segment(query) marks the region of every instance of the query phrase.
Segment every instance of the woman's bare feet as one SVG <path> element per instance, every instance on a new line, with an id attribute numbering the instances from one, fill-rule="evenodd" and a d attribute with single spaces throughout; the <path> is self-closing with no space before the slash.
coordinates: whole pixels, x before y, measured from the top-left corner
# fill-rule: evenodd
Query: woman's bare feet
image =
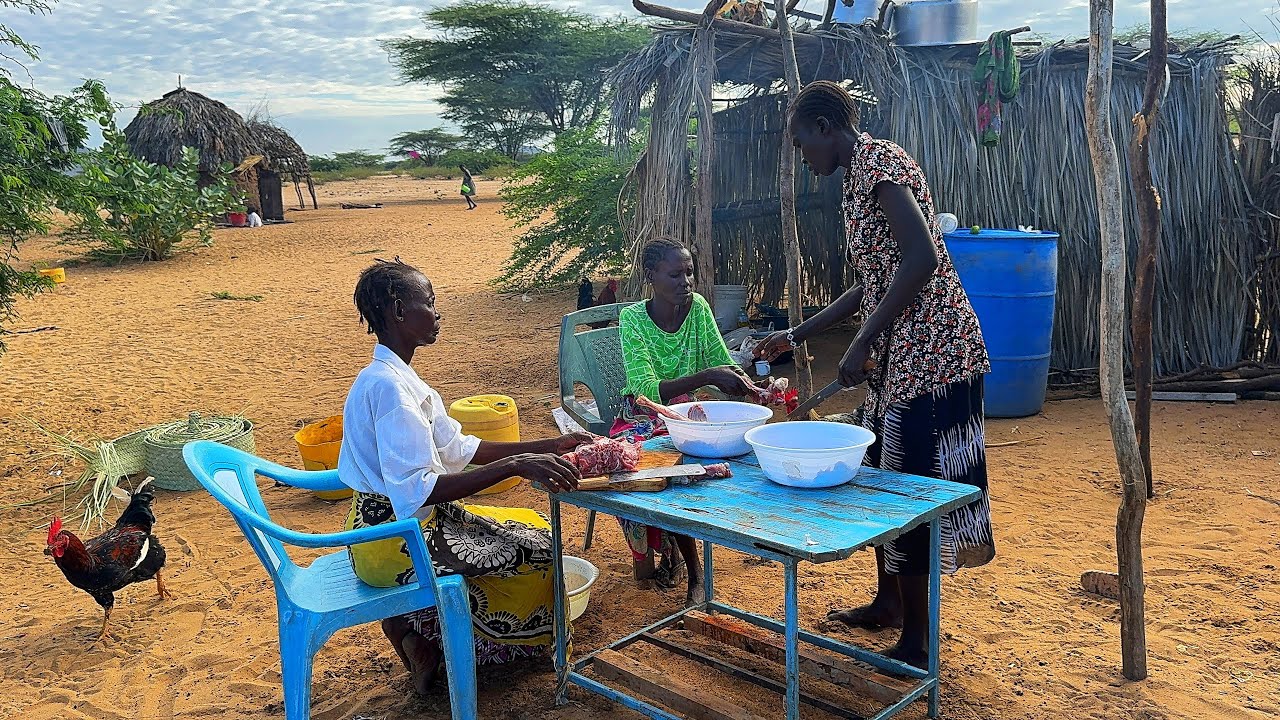
<path id="1" fill-rule="evenodd" d="M 700 581 L 695 583 L 691 582 L 688 588 L 686 596 L 686 607 L 695 607 L 701 605 L 706 602 L 706 596 L 705 585 Z"/>
<path id="2" fill-rule="evenodd" d="M 413 631 L 406 620 L 400 617 L 393 617 L 382 620 L 381 626 L 384 633 L 389 640 L 403 664 L 406 670 L 412 671 L 409 659 L 403 648 L 403 641 L 406 634 Z"/>
<path id="3" fill-rule="evenodd" d="M 403 645 L 404 651 L 408 658 L 415 691 L 419 695 L 427 695 L 434 681 L 442 658 L 442 652 L 438 644 L 429 641 L 421 635 L 415 632 L 411 632 L 404 637 Z"/>
<path id="4" fill-rule="evenodd" d="M 890 658 L 914 667 L 924 670 L 928 670 L 928 653 L 926 649 L 914 645 L 906 646 L 901 640 L 884 654 Z"/>
<path id="5" fill-rule="evenodd" d="M 870 605 L 855 608 L 830 611 L 827 616 L 827 621 L 839 621 L 852 627 L 873 630 L 878 630 L 886 628 L 901 628 L 903 620 L 902 608 L 889 607 L 888 603 L 881 603 L 873 601 Z"/>
<path id="6" fill-rule="evenodd" d="M 420 695 L 425 695 L 433 684 L 437 670 L 442 658 L 442 652 L 437 643 L 432 643 L 411 628 L 408 622 L 399 616 L 381 621 L 382 628 L 405 667 L 411 674 L 416 692 Z"/>

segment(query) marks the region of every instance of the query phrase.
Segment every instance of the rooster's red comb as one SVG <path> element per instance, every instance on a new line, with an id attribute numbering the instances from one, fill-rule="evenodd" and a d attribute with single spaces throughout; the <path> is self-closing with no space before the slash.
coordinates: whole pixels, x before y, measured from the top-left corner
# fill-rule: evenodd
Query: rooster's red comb
<path id="1" fill-rule="evenodd" d="M 62 520 L 56 516 L 52 520 L 50 526 L 47 541 L 48 544 L 52 544 L 62 527 Z"/>

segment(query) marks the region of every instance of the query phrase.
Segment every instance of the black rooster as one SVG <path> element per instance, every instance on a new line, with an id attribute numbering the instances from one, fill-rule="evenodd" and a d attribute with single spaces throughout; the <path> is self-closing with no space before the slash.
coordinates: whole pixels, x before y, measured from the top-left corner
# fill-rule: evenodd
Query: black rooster
<path id="1" fill-rule="evenodd" d="M 107 636 L 107 628 L 114 602 L 114 593 L 131 584 L 155 579 L 159 596 L 164 599 L 172 596 L 165 588 L 160 572 L 166 562 L 166 552 L 152 532 L 155 519 L 151 507 L 154 496 L 149 477 L 134 492 L 129 504 L 113 527 L 97 537 L 84 542 L 68 530 L 63 530 L 61 518 L 54 517 L 50 526 L 45 554 L 50 555 L 70 583 L 90 594 L 105 611 L 102 629 L 97 639 L 101 640 Z"/>

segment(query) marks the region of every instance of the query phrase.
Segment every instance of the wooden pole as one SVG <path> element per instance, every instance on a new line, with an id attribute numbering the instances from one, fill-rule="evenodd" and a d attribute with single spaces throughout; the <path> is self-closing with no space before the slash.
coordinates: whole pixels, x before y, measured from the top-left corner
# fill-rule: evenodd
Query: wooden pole
<path id="1" fill-rule="evenodd" d="M 787 91 L 787 106 L 785 110 L 785 130 L 782 136 L 779 171 L 781 220 L 787 276 L 788 320 L 791 327 L 797 327 L 803 320 L 803 292 L 801 284 L 801 260 L 796 213 L 795 180 L 795 162 L 796 152 L 792 139 L 790 105 L 800 92 L 800 81 L 792 31 L 784 10 L 778 17 L 778 28 L 782 42 L 782 58 Z M 807 343 L 803 343 L 794 354 L 798 376 L 798 394 L 802 401 L 813 394 L 812 375 Z"/>
<path id="2" fill-rule="evenodd" d="M 639 0 L 632 0 L 633 7 L 644 15 L 694 24 L 698 24 L 702 18 L 699 14 L 675 9 Z M 780 29 L 752 25 L 748 23 L 720 18 L 715 18 L 712 22 L 713 27 L 728 31 L 756 36 L 773 40 L 780 40 Z M 806 43 L 818 43 L 823 42 L 818 38 L 809 34 L 802 34 L 795 38 L 795 42 Z"/>
<path id="3" fill-rule="evenodd" d="M 714 158 L 714 113 L 712 94 L 715 72 L 715 30 L 712 23 L 725 0 L 710 0 L 702 14 L 695 32 L 691 57 L 696 85 L 694 94 L 697 122 L 697 138 L 699 153 L 697 169 L 695 224 L 692 250 L 695 262 L 695 284 L 698 291 L 714 306 L 715 253 L 713 240 L 712 213 L 714 202 L 714 181 L 712 169 Z"/>
<path id="4" fill-rule="evenodd" d="M 1155 271 L 1161 227 L 1160 198 L 1152 177 L 1150 140 L 1165 89 L 1165 72 L 1168 54 L 1166 0 L 1152 0 L 1150 6 L 1151 17 L 1150 48 L 1147 60 L 1147 74 L 1142 109 L 1133 117 L 1134 133 L 1128 149 L 1139 227 L 1139 244 L 1135 267 L 1135 283 L 1132 325 L 1132 363 L 1135 392 L 1135 420 L 1137 437 L 1145 475 L 1147 499 L 1154 497 L 1153 468 L 1151 456 L 1151 413 L 1153 370 L 1153 345 L 1152 330 L 1155 287 Z"/>
<path id="5" fill-rule="evenodd" d="M 1090 0 L 1090 49 L 1085 98 L 1086 134 L 1094 173 L 1102 245 L 1100 322 L 1100 385 L 1124 489 L 1117 517 L 1117 550 L 1120 585 L 1122 672 L 1130 681 L 1147 678 L 1144 615 L 1144 591 L 1141 546 L 1141 529 L 1146 500 L 1143 465 L 1124 388 L 1123 360 L 1125 308 L 1126 257 L 1119 161 L 1110 118 L 1113 57 L 1114 0 Z"/>

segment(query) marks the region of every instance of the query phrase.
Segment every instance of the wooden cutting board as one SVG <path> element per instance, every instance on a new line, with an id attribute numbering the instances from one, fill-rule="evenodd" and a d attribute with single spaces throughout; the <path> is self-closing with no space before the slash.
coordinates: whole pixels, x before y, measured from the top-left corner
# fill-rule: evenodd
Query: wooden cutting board
<path id="1" fill-rule="evenodd" d="M 638 492 L 654 492 L 664 490 L 669 486 L 670 478 L 651 478 L 618 483 L 610 483 L 610 476 L 598 476 L 590 478 L 583 478 L 579 483 L 578 490 L 592 490 L 603 489 Z M 643 450 L 635 470 L 641 470 L 662 467 L 668 467 L 680 464 L 683 456 L 680 452 L 672 450 Z"/>

